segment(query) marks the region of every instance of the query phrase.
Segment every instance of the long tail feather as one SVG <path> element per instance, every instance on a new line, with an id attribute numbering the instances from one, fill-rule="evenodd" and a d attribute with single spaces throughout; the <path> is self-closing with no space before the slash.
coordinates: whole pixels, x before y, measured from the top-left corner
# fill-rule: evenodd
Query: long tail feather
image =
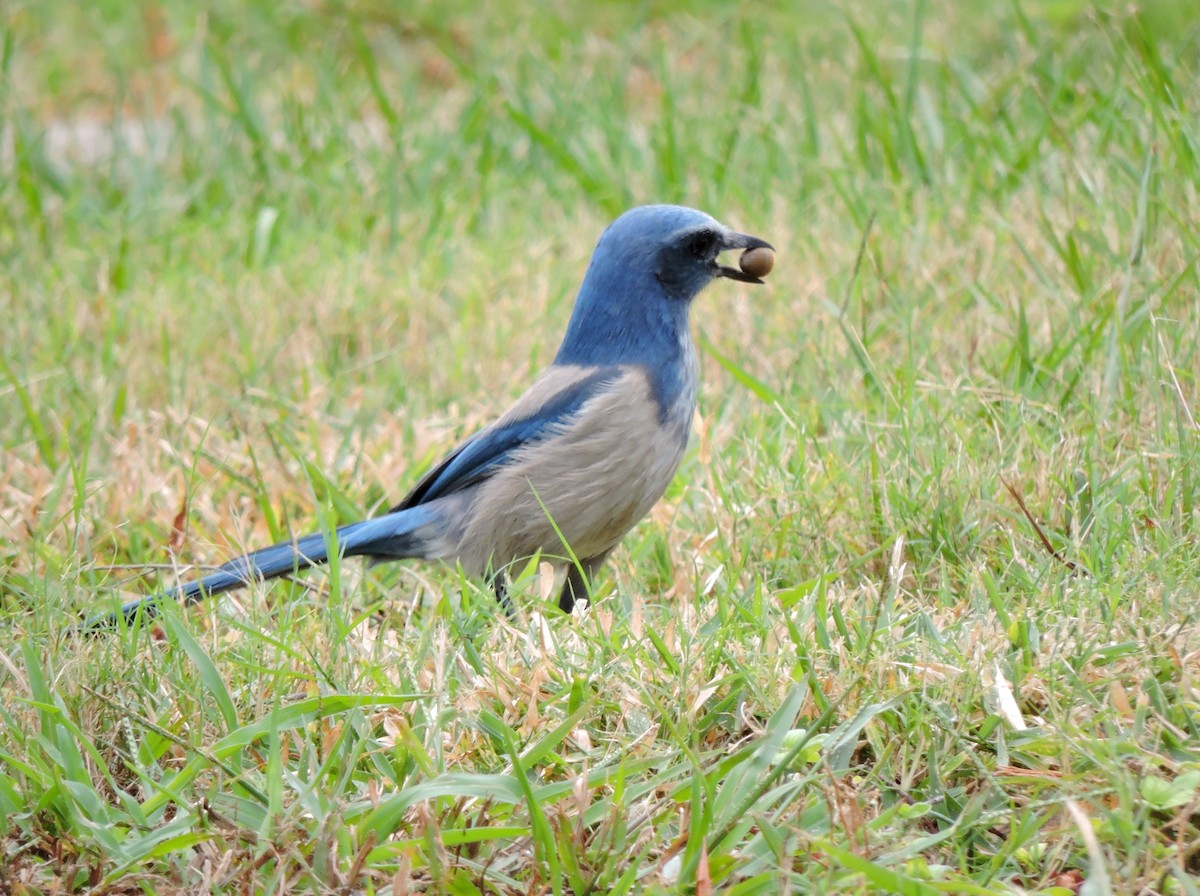
<path id="1" fill-rule="evenodd" d="M 325 533 L 315 533 L 299 539 L 260 549 L 232 559 L 203 577 L 125 604 L 118 611 L 86 618 L 74 627 L 73 631 L 91 633 L 114 628 L 122 619 L 129 625 L 139 618 L 152 618 L 163 604 L 176 601 L 189 605 L 205 598 L 243 587 L 257 580 L 268 580 L 326 563 L 330 557 Z M 428 549 L 428 538 L 417 531 L 435 516 L 428 507 L 420 506 L 403 511 L 343 526 L 336 530 L 337 550 L 340 556 L 367 556 L 384 560 L 433 556 Z"/>

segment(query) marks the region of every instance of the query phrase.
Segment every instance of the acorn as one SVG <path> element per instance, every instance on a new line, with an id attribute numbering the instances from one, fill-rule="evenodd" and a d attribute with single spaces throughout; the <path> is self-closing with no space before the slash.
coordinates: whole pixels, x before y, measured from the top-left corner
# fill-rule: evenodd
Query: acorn
<path id="1" fill-rule="evenodd" d="M 774 252 L 770 249 L 761 247 L 748 249 L 742 253 L 739 259 L 739 266 L 742 272 L 753 277 L 762 278 L 768 275 L 773 269 L 775 259 Z"/>

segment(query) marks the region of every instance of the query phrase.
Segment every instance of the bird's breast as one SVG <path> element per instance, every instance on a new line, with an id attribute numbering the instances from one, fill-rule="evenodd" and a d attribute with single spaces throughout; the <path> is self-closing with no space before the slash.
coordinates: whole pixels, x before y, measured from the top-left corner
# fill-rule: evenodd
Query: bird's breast
<path id="1" fill-rule="evenodd" d="M 640 366 L 630 366 L 607 388 L 588 400 L 579 411 L 544 438 L 517 451 L 513 461 L 480 486 L 464 541 L 463 567 L 499 565 L 540 552 L 551 556 L 568 557 L 564 539 L 577 558 L 586 559 L 610 551 L 662 496 L 679 466 L 685 449 L 695 402 L 695 378 L 683 377 L 664 395 L 662 382 L 655 383 L 653 373 Z"/>
<path id="2" fill-rule="evenodd" d="M 669 356 L 637 365 L 636 368 L 646 380 L 657 408 L 660 422 L 685 438 L 691 426 L 696 404 L 698 385 L 698 361 L 694 345 L 688 333 L 684 330 Z"/>

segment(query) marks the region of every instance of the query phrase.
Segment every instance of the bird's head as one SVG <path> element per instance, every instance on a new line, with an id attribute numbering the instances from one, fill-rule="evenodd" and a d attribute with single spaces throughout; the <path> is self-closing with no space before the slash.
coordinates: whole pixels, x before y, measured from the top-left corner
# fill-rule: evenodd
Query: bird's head
<path id="1" fill-rule="evenodd" d="M 705 213 L 685 207 L 668 205 L 649 205 L 635 208 L 621 215 L 603 234 L 595 250 L 589 276 L 606 281 L 644 281 L 643 286 L 658 284 L 670 299 L 689 301 L 713 280 L 722 277 L 760 285 L 764 281 L 753 272 L 720 263 L 719 256 L 726 251 L 758 249 L 772 251 L 770 244 L 759 238 L 732 230 Z"/>
<path id="2" fill-rule="evenodd" d="M 601 236 L 577 298 L 571 320 L 556 359 L 560 363 L 608 363 L 649 362 L 673 357 L 688 336 L 688 311 L 692 299 L 712 281 L 722 277 L 749 283 L 762 283 L 760 276 L 770 270 L 773 250 L 764 240 L 731 230 L 703 212 L 679 206 L 654 205 L 635 208 L 621 215 Z M 719 263 L 723 251 L 756 249 L 759 257 L 749 264 L 743 255 L 741 269 Z"/>

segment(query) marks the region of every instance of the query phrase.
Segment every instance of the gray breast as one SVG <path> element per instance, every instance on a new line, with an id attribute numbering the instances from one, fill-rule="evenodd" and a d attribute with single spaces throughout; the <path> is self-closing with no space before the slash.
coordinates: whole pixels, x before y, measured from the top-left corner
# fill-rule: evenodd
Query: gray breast
<path id="1" fill-rule="evenodd" d="M 541 440 L 517 451 L 514 461 L 482 484 L 473 500 L 461 544 L 460 560 L 468 573 L 479 574 L 538 553 L 561 558 L 569 557 L 564 540 L 580 560 L 598 556 L 612 549 L 663 495 L 684 454 L 695 401 L 695 377 L 690 375 L 664 413 L 646 370 L 632 366 L 609 388 L 586 402 L 578 414 Z"/>

